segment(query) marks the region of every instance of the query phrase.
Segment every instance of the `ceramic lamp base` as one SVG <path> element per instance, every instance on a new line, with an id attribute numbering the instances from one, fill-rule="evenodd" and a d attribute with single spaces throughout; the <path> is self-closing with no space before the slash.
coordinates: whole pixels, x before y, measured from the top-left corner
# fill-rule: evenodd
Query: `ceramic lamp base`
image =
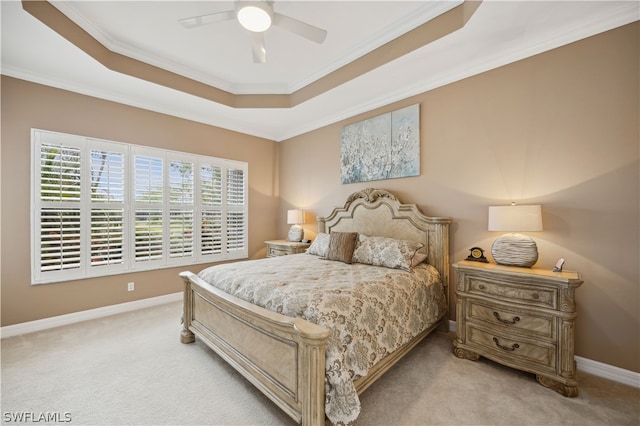
<path id="1" fill-rule="evenodd" d="M 512 233 L 504 235 L 496 240 L 491 247 L 491 252 L 496 263 L 503 265 L 525 267 L 531 267 L 537 262 L 538 256 L 537 246 L 534 240 L 527 236 L 521 234 Z"/>
<path id="2" fill-rule="evenodd" d="M 301 225 L 293 225 L 290 229 L 288 233 L 288 238 L 290 242 L 300 242 L 303 238 L 304 233 Z"/>

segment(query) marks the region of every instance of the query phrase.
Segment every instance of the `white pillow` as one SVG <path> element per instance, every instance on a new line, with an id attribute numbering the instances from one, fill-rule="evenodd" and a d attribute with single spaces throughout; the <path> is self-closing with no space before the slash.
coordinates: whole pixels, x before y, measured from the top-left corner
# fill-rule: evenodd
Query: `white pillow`
<path id="1" fill-rule="evenodd" d="M 308 249 L 307 248 L 306 253 L 319 256 L 324 257 L 326 256 L 330 240 L 330 235 L 325 233 L 319 233 Z"/>
<path id="2" fill-rule="evenodd" d="M 368 236 L 360 234 L 359 239 L 359 243 L 354 251 L 352 261 L 355 263 L 360 263 L 410 271 L 412 267 L 412 261 L 418 250 L 425 246 L 418 242 L 403 240 L 399 240 L 386 237 L 378 237 Z"/>

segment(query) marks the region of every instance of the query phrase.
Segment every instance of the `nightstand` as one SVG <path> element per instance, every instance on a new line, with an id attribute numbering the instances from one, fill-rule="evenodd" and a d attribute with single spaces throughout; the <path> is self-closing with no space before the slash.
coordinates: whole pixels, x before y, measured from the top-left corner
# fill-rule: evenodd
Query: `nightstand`
<path id="1" fill-rule="evenodd" d="M 273 257 L 278 256 L 295 254 L 304 252 L 310 245 L 310 243 L 297 242 L 293 242 L 286 240 L 273 240 L 269 241 L 264 241 L 267 246 L 267 257 Z"/>
<path id="2" fill-rule="evenodd" d="M 456 338 L 453 343 L 453 352 L 458 357 L 476 361 L 482 356 L 507 366 L 536 374 L 537 381 L 544 386 L 548 387 L 567 397 L 578 396 L 574 355 L 576 309 L 573 291 L 583 283 L 578 272 L 554 272 L 542 269 L 514 267 L 468 261 L 460 261 L 453 265 L 457 272 L 456 294 L 457 298 L 456 320 L 457 324 Z"/>

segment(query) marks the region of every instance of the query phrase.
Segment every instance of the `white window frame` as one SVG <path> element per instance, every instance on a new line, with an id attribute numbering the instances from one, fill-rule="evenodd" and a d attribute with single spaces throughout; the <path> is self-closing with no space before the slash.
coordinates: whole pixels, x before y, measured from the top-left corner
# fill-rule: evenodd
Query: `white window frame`
<path id="1" fill-rule="evenodd" d="M 244 162 L 105 140 L 38 129 L 31 129 L 31 266 L 32 284 L 42 284 L 180 266 L 248 258 L 248 163 Z M 135 208 L 142 205 L 135 200 L 135 159 L 138 154 L 162 159 L 162 201 L 151 206 L 162 211 L 162 232 L 163 240 L 160 258 L 144 261 L 135 258 Z M 72 206 L 80 211 L 80 242 L 79 267 L 68 269 L 41 270 L 42 245 L 41 210 L 49 208 L 62 208 Z M 41 201 L 41 148 L 43 144 L 58 144 L 80 150 L 80 202 Z M 91 239 L 91 219 L 92 208 L 123 209 L 122 232 L 122 261 L 118 263 L 92 264 Z M 116 201 L 95 202 L 91 200 L 91 153 L 92 149 L 124 154 L 124 194 L 122 202 Z M 201 186 L 200 169 L 204 165 L 218 167 L 222 169 L 222 204 L 213 209 L 222 213 L 219 231 L 219 250 L 214 253 L 202 254 L 201 221 L 204 212 L 211 211 L 212 207 L 203 204 L 200 195 Z M 192 210 L 192 230 L 193 250 L 182 256 L 170 256 L 170 212 L 175 209 Z M 192 164 L 193 190 L 191 198 L 193 202 L 170 203 L 170 165 L 173 160 Z M 239 205 L 227 205 L 227 174 L 230 170 L 240 170 L 240 188 L 234 187 L 243 203 Z M 227 246 L 227 217 L 231 212 L 241 216 L 239 229 L 231 250 Z"/>

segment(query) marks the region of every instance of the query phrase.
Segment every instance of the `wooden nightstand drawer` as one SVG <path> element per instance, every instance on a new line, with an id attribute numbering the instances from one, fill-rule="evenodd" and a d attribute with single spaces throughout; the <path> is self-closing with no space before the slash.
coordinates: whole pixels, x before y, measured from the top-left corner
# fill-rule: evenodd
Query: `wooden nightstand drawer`
<path id="1" fill-rule="evenodd" d="M 498 332 L 497 330 L 486 330 L 475 326 L 474 324 L 467 323 L 467 331 L 468 343 L 472 348 L 475 344 L 481 346 L 483 355 L 501 361 L 508 363 L 515 361 L 522 366 L 531 365 L 537 367 L 537 370 L 546 369 L 551 373 L 555 372 L 556 362 L 556 346 L 550 343 L 536 341 Z"/>
<path id="2" fill-rule="evenodd" d="M 284 240 L 271 240 L 269 241 L 265 241 L 267 248 L 267 257 L 271 257 L 289 255 L 295 254 L 302 253 L 310 246 L 310 243 L 296 242 L 292 242 Z"/>
<path id="3" fill-rule="evenodd" d="M 273 257 L 274 256 L 278 256 L 287 255 L 291 254 L 291 251 L 289 250 L 273 247 L 269 247 L 268 250 L 267 256 Z"/>
<path id="4" fill-rule="evenodd" d="M 487 323 L 494 327 L 499 326 L 524 335 L 549 339 L 555 339 L 555 316 L 533 311 L 520 310 L 491 304 L 476 300 L 469 300 L 469 305 L 468 320 Z"/>
<path id="5" fill-rule="evenodd" d="M 468 277 L 468 292 L 472 294 L 476 294 L 488 296 L 507 301 L 529 305 L 541 306 L 555 309 L 557 304 L 556 290 L 542 287 L 539 288 L 530 286 L 519 285 L 512 282 L 502 281 L 498 278 L 488 279 L 481 277 Z"/>

